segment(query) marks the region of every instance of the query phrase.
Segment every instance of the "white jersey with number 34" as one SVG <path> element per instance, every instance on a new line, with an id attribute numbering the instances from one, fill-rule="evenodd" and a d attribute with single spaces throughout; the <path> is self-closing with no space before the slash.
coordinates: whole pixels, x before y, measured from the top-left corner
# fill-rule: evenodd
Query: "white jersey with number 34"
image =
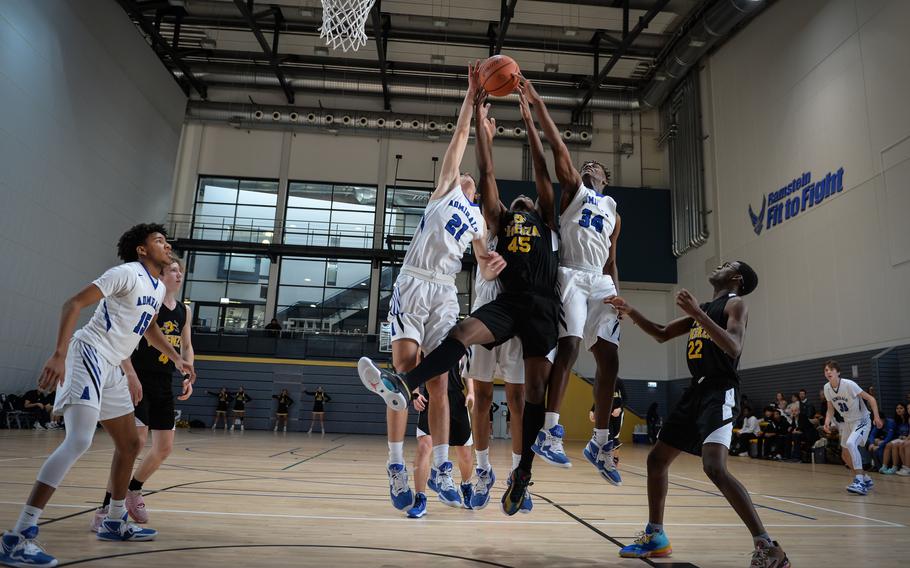
<path id="1" fill-rule="evenodd" d="M 482 239 L 486 232 L 485 222 L 479 207 L 467 199 L 460 186 L 456 186 L 441 198 L 429 202 L 406 253 L 403 264 L 423 270 L 451 276 L 461 271 L 462 265 L 462 258 L 468 245 L 475 239 Z"/>
<path id="2" fill-rule="evenodd" d="M 90 321 L 74 334 L 75 338 L 94 347 L 99 354 L 112 365 L 118 365 L 134 351 L 153 318 L 158 311 L 165 295 L 165 285 L 150 274 L 141 262 L 130 262 L 111 268 L 92 283 L 101 290 L 104 297 L 98 305 Z"/>
<path id="3" fill-rule="evenodd" d="M 831 386 L 830 382 L 825 384 L 824 389 L 825 398 L 838 412 L 843 417 L 846 422 L 856 422 L 868 416 L 869 412 L 865 404 L 859 394 L 863 392 L 860 386 L 852 380 L 841 378 L 836 390 Z"/>
<path id="4" fill-rule="evenodd" d="M 560 217 L 560 265 L 567 267 L 600 273 L 607 261 L 611 245 L 610 238 L 616 225 L 617 213 L 617 204 L 610 196 L 600 194 L 582 184 Z"/>

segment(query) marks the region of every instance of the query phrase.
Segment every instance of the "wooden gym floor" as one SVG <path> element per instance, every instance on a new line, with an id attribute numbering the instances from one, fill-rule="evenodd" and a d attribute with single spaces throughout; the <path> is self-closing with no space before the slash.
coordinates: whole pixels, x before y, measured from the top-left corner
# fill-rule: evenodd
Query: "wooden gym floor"
<path id="1" fill-rule="evenodd" d="M 94 504 L 103 496 L 113 445 L 100 429 L 89 452 L 76 464 L 44 513 L 40 539 L 62 565 L 158 567 L 169 564 L 199 567 L 254 566 L 463 566 L 554 567 L 581 566 L 748 567 L 752 540 L 735 515 L 702 472 L 699 459 L 684 455 L 673 465 L 665 524 L 675 552 L 672 558 L 650 561 L 618 558 L 618 546 L 631 542 L 647 518 L 644 467 L 647 448 L 626 446 L 621 451 L 624 486 L 614 488 L 601 480 L 581 455 L 582 443 L 567 444 L 574 467 L 565 471 L 536 461 L 533 513 L 509 518 L 500 513 L 499 501 L 510 461 L 508 441 L 495 440 L 491 457 L 499 479 L 490 507 L 478 512 L 446 508 L 431 494 L 426 518 L 411 521 L 390 506 L 384 469 L 387 452 L 384 438 L 373 436 L 284 434 L 269 432 L 178 431 L 173 456 L 145 486 L 152 527 L 160 531 L 157 541 L 145 543 L 99 543 L 87 530 Z M 750 490 L 771 536 L 781 541 L 795 567 L 906 566 L 910 545 L 910 478 L 874 474 L 876 488 L 865 498 L 846 493 L 847 471 L 837 466 L 776 463 L 731 457 L 731 469 Z M 5 530 L 13 522 L 41 464 L 63 436 L 60 432 L 4 431 L 0 433 L 0 524 Z M 412 459 L 415 443 L 406 442 L 406 455 Z"/>

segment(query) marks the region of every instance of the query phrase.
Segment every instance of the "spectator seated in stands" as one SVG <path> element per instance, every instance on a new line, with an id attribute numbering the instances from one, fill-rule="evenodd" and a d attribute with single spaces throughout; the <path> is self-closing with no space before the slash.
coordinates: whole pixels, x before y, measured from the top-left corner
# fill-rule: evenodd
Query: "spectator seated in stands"
<path id="1" fill-rule="evenodd" d="M 744 405 L 742 414 L 743 420 L 742 425 L 736 435 L 731 446 L 730 455 L 744 456 L 748 455 L 751 440 L 756 438 L 761 431 L 758 420 L 750 407 Z"/>
<path id="2" fill-rule="evenodd" d="M 794 414 L 793 411 L 799 412 L 800 404 L 799 397 L 796 393 L 790 396 L 790 401 L 789 403 L 782 413 L 784 417 L 791 425 L 795 424 Z"/>
<path id="3" fill-rule="evenodd" d="M 791 418 L 791 424 L 788 430 L 788 435 L 787 446 L 785 449 L 785 457 L 793 461 L 809 461 L 803 459 L 804 451 L 807 456 L 812 447 L 818 439 L 818 434 L 816 429 L 807 415 L 801 412 L 801 407 L 798 403 L 795 407 L 790 406 Z"/>
<path id="4" fill-rule="evenodd" d="M 885 447 L 897 436 L 897 421 L 899 416 L 906 415 L 906 408 L 903 404 L 898 404 L 896 409 L 894 418 L 886 418 L 882 428 L 878 428 L 873 425 L 869 438 L 867 449 L 872 459 L 872 464 L 874 469 L 881 469 L 883 465 L 883 460 Z"/>
<path id="5" fill-rule="evenodd" d="M 776 425 L 773 420 L 773 414 L 776 409 L 776 405 L 772 405 L 764 409 L 764 416 L 760 423 L 760 430 L 756 435 L 758 442 L 758 450 L 757 457 L 764 458 L 770 449 L 770 446 L 776 436 Z"/>
<path id="6" fill-rule="evenodd" d="M 772 422 L 774 435 L 768 442 L 766 446 L 766 458 L 769 459 L 781 460 L 783 458 L 782 454 L 787 448 L 788 431 L 790 426 L 789 422 L 783 415 L 782 411 L 775 409 L 773 413 Z"/>
<path id="7" fill-rule="evenodd" d="M 57 424 L 51 421 L 52 404 L 47 404 L 47 397 L 36 389 L 26 392 L 23 396 L 23 410 L 31 415 L 34 423 L 34 429 L 38 430 L 51 429 L 57 428 Z"/>
<path id="8" fill-rule="evenodd" d="M 908 414 L 906 405 L 899 404 L 896 408 L 894 419 L 895 427 L 895 437 L 884 445 L 882 464 L 879 472 L 886 475 L 894 474 L 905 475 L 910 475 L 910 442 L 908 438 L 910 434 L 910 418 Z"/>

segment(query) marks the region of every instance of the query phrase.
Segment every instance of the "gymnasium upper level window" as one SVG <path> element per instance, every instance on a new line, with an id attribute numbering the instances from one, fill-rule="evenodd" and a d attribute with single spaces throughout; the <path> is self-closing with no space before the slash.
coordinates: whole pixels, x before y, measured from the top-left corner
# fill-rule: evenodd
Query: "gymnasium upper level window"
<path id="1" fill-rule="evenodd" d="M 290 182 L 289 186 L 284 238 L 286 244 L 367 249 L 372 247 L 376 211 L 377 191 L 376 186 L 367 186 L 304 182 Z"/>
<path id="2" fill-rule="evenodd" d="M 433 189 L 388 186 L 386 192 L 384 235 L 386 239 L 392 237 L 395 248 L 405 249 L 420 222 Z"/>
<path id="3" fill-rule="evenodd" d="M 275 228 L 275 217 L 279 185 L 277 180 L 257 180 L 216 177 L 199 177 L 192 223 L 192 237 L 198 239 L 265 243 L 273 240 Z"/>

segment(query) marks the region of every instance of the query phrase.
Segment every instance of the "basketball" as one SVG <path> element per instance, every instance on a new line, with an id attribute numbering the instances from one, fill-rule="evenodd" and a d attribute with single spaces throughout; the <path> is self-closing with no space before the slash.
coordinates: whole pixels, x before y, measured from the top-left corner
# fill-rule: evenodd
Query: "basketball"
<path id="1" fill-rule="evenodd" d="M 482 62 L 479 70 L 481 84 L 486 92 L 493 96 L 502 97 L 512 93 L 519 80 L 513 75 L 521 72 L 518 65 L 511 57 L 503 55 L 495 55 Z"/>

